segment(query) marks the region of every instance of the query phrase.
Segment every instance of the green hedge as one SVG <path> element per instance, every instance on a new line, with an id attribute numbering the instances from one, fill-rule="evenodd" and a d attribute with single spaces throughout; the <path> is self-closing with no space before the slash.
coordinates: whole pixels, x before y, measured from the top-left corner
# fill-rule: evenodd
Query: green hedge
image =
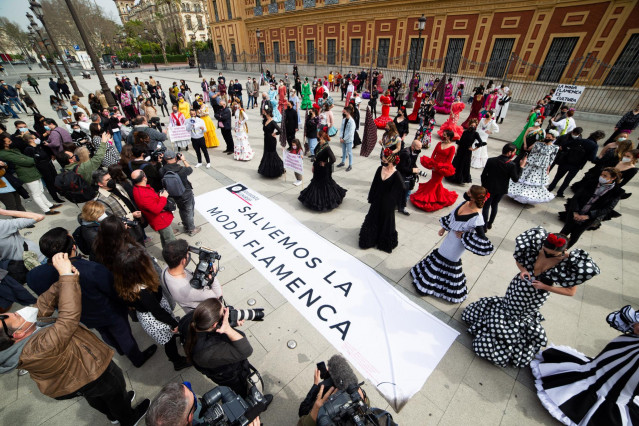
<path id="1" fill-rule="evenodd" d="M 155 58 L 156 63 L 161 64 L 163 63 L 163 57 L 161 53 L 153 55 L 142 55 L 141 59 L 142 63 L 147 64 L 152 64 Z M 183 54 L 167 54 L 167 59 L 169 63 L 183 63 L 188 61 L 187 55 Z M 129 57 L 128 55 L 118 55 L 118 58 L 122 61 L 135 61 L 139 62 L 141 60 L 137 55 Z"/>

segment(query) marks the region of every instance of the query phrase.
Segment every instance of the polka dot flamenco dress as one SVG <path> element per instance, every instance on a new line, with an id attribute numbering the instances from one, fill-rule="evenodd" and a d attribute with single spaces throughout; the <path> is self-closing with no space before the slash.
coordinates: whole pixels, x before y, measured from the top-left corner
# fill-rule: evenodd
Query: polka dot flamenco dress
<path id="1" fill-rule="evenodd" d="M 559 148 L 553 144 L 546 144 L 542 142 L 538 142 L 533 145 L 526 165 L 518 182 L 510 181 L 508 192 L 509 197 L 523 204 L 537 204 L 551 201 L 555 196 L 545 188 L 548 183 L 548 176 L 547 169 L 553 162 Z"/>
<path id="2" fill-rule="evenodd" d="M 413 284 L 420 295 L 432 295 L 454 303 L 460 303 L 467 298 L 466 278 L 462 268 L 461 256 L 467 249 L 475 254 L 483 256 L 491 254 L 494 250 L 492 243 L 486 238 L 483 229 L 484 223 L 482 215 L 478 213 L 466 215 L 459 215 L 458 210 L 465 203 L 461 203 L 455 210 L 445 217 L 440 218 L 440 224 L 448 233 L 441 246 L 412 268 Z M 458 238 L 456 232 L 463 232 L 462 237 Z"/>
<path id="3" fill-rule="evenodd" d="M 468 332 L 474 336 L 473 349 L 476 354 L 499 366 L 504 367 L 511 364 L 517 367 L 527 366 L 541 347 L 548 345 L 545 331 L 541 324 L 544 319 L 539 310 L 547 300 L 550 292 L 535 289 L 530 283 L 521 279 L 518 272 L 511 281 L 504 297 L 485 297 L 467 307 L 462 314 L 462 320 L 469 324 Z M 549 285 L 558 285 L 564 287 L 572 287 L 583 283 L 600 273 L 600 269 L 584 250 L 576 249 L 554 267 L 533 278 Z M 533 271 L 535 262 L 548 233 L 543 227 L 537 227 L 526 231 L 517 237 L 514 258 L 529 271 Z"/>

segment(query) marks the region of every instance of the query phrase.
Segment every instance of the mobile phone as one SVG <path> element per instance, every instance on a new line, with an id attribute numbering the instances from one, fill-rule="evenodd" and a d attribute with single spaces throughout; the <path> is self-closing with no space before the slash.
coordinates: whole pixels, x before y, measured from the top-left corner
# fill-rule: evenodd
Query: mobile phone
<path id="1" fill-rule="evenodd" d="M 317 368 L 320 372 L 320 378 L 323 380 L 327 379 L 329 376 L 328 371 L 326 367 L 326 365 L 324 361 L 317 363 Z"/>

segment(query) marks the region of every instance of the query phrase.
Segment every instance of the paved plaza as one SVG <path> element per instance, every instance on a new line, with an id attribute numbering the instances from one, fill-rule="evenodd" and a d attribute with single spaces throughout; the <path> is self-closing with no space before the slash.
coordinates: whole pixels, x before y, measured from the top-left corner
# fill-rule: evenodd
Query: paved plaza
<path id="1" fill-rule="evenodd" d="M 256 171 L 264 148 L 261 119 L 257 108 L 248 111 L 249 141 L 256 154 L 251 162 L 239 162 L 223 153 L 224 143 L 218 130 L 221 146 L 210 150 L 213 168 L 198 167 L 190 177 L 196 196 L 239 181 L 267 197 L 289 212 L 310 229 L 371 267 L 414 302 L 461 333 L 423 388 L 396 414 L 370 383 L 364 385 L 373 405 L 390 411 L 399 425 L 558 425 L 542 406 L 537 397 L 529 368 L 498 368 L 474 355 L 460 312 L 469 304 L 484 296 L 503 296 L 511 279 L 518 271 L 512 256 L 515 236 L 538 224 L 556 233 L 562 227 L 556 212 L 563 210 L 564 198 L 535 206 L 524 206 L 505 198 L 500 205 L 498 219 L 488 234 L 496 249 L 493 255 L 481 257 L 466 252 L 462 258 L 470 295 L 462 305 L 449 303 L 433 297 L 417 297 L 408 270 L 440 243 L 438 219 L 451 211 L 452 207 L 433 213 L 427 213 L 408 205 L 409 216 L 398 214 L 396 220 L 400 244 L 390 255 L 375 249 L 361 250 L 358 246 L 359 230 L 369 206 L 366 200 L 374 172 L 379 165 L 378 148 L 368 158 L 360 157 L 357 147 L 352 172 L 336 168 L 333 177 L 337 183 L 348 190 L 342 205 L 332 212 L 319 213 L 305 209 L 297 199 L 300 191 L 311 179 L 311 164 L 307 159 L 303 187 L 294 186 L 292 172 L 276 180 L 262 178 Z M 243 327 L 254 350 L 250 360 L 263 375 L 266 391 L 274 395 L 274 402 L 261 417 L 267 426 L 296 424 L 298 406 L 313 383 L 314 364 L 327 359 L 336 352 L 326 339 L 299 314 L 203 217 L 196 213 L 196 226 L 203 225 L 202 232 L 193 237 L 181 234 L 192 245 L 199 243 L 213 248 L 222 254 L 220 278 L 226 300 L 237 308 L 246 308 L 248 299 L 257 299 L 256 307 L 264 307 L 267 315 L 264 322 L 248 323 Z M 617 206 L 622 217 L 604 223 L 599 230 L 585 233 L 576 246 L 589 252 L 601 269 L 600 275 L 580 286 L 574 298 L 551 294 L 541 311 L 546 320 L 543 324 L 550 342 L 573 347 L 593 357 L 618 333 L 605 322 L 605 315 L 627 304 L 639 305 L 637 272 L 639 250 L 634 242 L 639 235 L 639 180 L 633 180 L 624 189 L 637 194 Z M 8 425 L 96 425 L 109 424 L 104 416 L 90 407 L 84 399 L 56 401 L 42 395 L 28 375 L 19 377 L 15 371 L 0 377 L 4 396 L 1 401 L 1 423 Z M 189 381 L 200 396 L 216 385 L 193 368 L 176 373 L 161 348 L 142 368 L 135 368 L 126 357 L 115 355 L 115 361 L 124 371 L 129 388 L 136 391 L 136 399 L 153 398 L 166 382 Z M 504 143 L 514 141 L 524 125 L 527 113 L 513 107 L 496 135 L 488 141 L 489 156 L 498 156 Z M 174 80 L 185 79 L 195 94 L 201 90 L 196 69 L 151 71 L 147 69 L 133 73 L 119 73 L 145 80 L 152 74 L 166 91 Z M 23 234 L 36 242 L 47 229 L 59 226 L 72 230 L 77 226 L 78 207 L 67 202 L 61 209 L 63 214 L 47 218 Z M 617 118 L 602 117 L 587 121 L 577 115 L 576 120 L 586 135 L 598 129 L 611 133 Z M 40 80 L 42 95 L 31 94 L 43 115 L 54 117 L 49 101 L 48 77 Z M 131 325 L 141 349 L 153 342 L 137 322 Z M 77 79 L 84 96 L 100 87 L 94 75 L 91 80 Z M 149 231 L 154 243 L 148 247 L 149 253 L 162 260 L 159 234 Z M 334 114 L 339 127 L 343 105 L 338 92 L 332 92 L 336 103 Z M 225 71 L 223 76 L 245 82 L 248 74 Z M 332 145 L 338 161 L 342 150 L 336 137 Z M 202 70 L 205 78 L 217 77 L 219 70 Z M 363 132 L 366 101 L 362 103 L 360 136 Z M 444 182 L 445 186 L 456 191 L 461 195 L 465 188 Z M 472 169 L 473 182 L 479 184 L 481 170 Z M 114 74 L 106 74 L 109 87 L 115 86 Z M 190 148 L 186 157 L 194 165 L 194 152 Z M 289 339 L 298 342 L 295 350 L 287 347 Z M 26 209 L 37 211 L 35 203 L 27 201 Z M 468 103 L 459 120 L 464 120 L 470 110 Z M 436 120 L 440 125 L 448 117 L 438 114 Z M 416 125 L 411 123 L 409 137 L 415 133 Z M 405 324 L 409 328 L 419 328 L 421 324 Z M 7 125 L 13 133 L 13 126 L 10 120 Z M 431 156 L 432 148 L 423 153 Z M 25 120 L 31 126 L 31 116 Z"/>

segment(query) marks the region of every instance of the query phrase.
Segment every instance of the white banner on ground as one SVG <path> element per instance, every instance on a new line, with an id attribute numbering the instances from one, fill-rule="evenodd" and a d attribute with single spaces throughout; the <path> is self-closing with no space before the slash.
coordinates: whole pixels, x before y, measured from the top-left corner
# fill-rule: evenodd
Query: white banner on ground
<path id="1" fill-rule="evenodd" d="M 565 103 L 574 104 L 578 101 L 585 89 L 585 86 L 565 85 L 562 84 L 557 86 L 551 100 Z"/>
<path id="2" fill-rule="evenodd" d="M 304 317 L 378 389 L 397 412 L 419 390 L 458 335 L 456 331 L 419 307 L 382 278 L 376 271 L 315 233 L 269 199 L 239 183 L 232 185 L 196 197 L 195 207 Z"/>
<path id="3" fill-rule="evenodd" d="M 173 142 L 186 140 L 187 141 L 191 141 L 190 132 L 186 128 L 186 126 L 182 126 L 168 127 L 168 134 L 171 141 Z"/>
<path id="4" fill-rule="evenodd" d="M 290 153 L 287 149 L 283 149 L 283 161 L 285 169 L 290 169 L 300 174 L 303 174 L 303 160 L 302 156 Z"/>

